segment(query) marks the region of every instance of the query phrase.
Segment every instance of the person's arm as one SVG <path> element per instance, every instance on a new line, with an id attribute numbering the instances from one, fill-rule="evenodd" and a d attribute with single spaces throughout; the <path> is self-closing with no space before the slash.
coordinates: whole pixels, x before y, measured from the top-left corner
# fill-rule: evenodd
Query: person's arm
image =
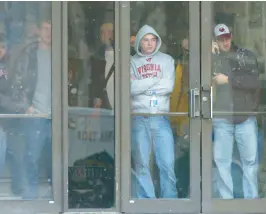
<path id="1" fill-rule="evenodd" d="M 163 72 L 163 76 L 158 83 L 150 88 L 149 89 L 149 90 L 144 93 L 147 95 L 152 95 L 152 91 L 155 91 L 157 96 L 158 95 L 161 96 L 169 94 L 173 91 L 175 78 L 175 66 L 173 58 L 170 58 L 170 60 L 166 62 L 166 66 L 164 68 Z"/>
<path id="2" fill-rule="evenodd" d="M 131 64 L 131 95 L 133 96 L 137 95 L 142 94 L 152 87 L 153 86 L 159 82 L 159 79 L 155 78 L 148 78 L 140 80 L 138 78 L 135 73 L 134 66 L 132 62 Z"/>
<path id="3" fill-rule="evenodd" d="M 98 73 L 97 77 L 96 78 L 96 82 L 94 84 L 94 88 L 95 92 L 94 101 L 93 99 L 94 108 L 101 108 L 102 106 L 102 99 L 103 95 L 104 81 L 105 81 L 104 77 L 102 73 Z"/>
<path id="4" fill-rule="evenodd" d="M 102 96 L 105 78 L 104 76 L 105 72 L 105 67 L 106 63 L 103 59 L 99 59 L 95 57 L 92 57 L 91 61 L 91 65 L 92 77 L 91 76 L 92 81 L 92 85 L 91 87 L 92 91 L 93 107 L 96 108 L 101 108 L 102 106 Z"/>

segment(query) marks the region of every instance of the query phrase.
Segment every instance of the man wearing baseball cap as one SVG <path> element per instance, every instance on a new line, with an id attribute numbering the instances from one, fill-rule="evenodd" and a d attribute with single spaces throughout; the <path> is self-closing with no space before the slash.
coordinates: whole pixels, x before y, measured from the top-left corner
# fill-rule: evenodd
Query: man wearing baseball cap
<path id="1" fill-rule="evenodd" d="M 258 198 L 257 165 L 257 122 L 256 117 L 249 114 L 245 114 L 240 112 L 251 112 L 256 111 L 258 104 L 259 80 L 259 75 L 256 57 L 254 53 L 246 49 L 237 47 L 232 41 L 233 36 L 228 27 L 224 24 L 217 24 L 214 29 L 215 42 L 212 45 L 212 53 L 213 51 L 212 62 L 213 82 L 216 89 L 216 98 L 214 104 L 214 111 L 228 112 L 226 116 L 217 116 L 213 119 L 214 143 L 213 147 L 214 151 L 214 160 L 220 176 L 217 182 L 217 187 L 220 197 L 224 199 L 230 199 L 234 198 L 233 191 L 233 183 L 231 173 L 232 158 L 234 141 L 236 141 L 240 156 L 243 172 L 243 192 L 245 198 Z M 236 115 L 232 113 L 241 113 Z"/>
<path id="2" fill-rule="evenodd" d="M 220 47 L 214 47 L 217 49 L 226 52 L 230 51 L 231 47 L 232 39 L 232 35 L 228 27 L 224 24 L 219 24 L 214 27 L 214 32 L 216 39 L 216 41 L 219 46 Z"/>

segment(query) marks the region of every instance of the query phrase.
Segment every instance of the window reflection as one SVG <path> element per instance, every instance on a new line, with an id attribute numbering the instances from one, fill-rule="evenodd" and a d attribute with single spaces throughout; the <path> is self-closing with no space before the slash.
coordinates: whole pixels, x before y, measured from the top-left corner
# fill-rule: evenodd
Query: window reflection
<path id="1" fill-rule="evenodd" d="M 109 208 L 115 206 L 115 128 L 114 113 L 115 105 L 114 86 L 115 69 L 114 64 L 115 60 L 114 55 L 114 2 L 68 2 L 68 35 L 69 39 L 68 44 L 68 91 L 69 117 L 68 128 L 69 132 L 68 175 L 68 194 L 69 208 Z"/>
<path id="2" fill-rule="evenodd" d="M 51 4 L 42 2 L 1 2 L 1 18 L 0 22 L 2 27 L 0 34 L 0 95 L 1 99 L 0 106 L 1 115 L 0 122 L 1 126 L 0 133 L 0 184 L 1 186 L 0 199 L 7 199 L 5 198 L 30 200 L 43 199 L 52 199 L 52 162 L 51 109 L 51 80 L 52 76 L 51 67 Z"/>

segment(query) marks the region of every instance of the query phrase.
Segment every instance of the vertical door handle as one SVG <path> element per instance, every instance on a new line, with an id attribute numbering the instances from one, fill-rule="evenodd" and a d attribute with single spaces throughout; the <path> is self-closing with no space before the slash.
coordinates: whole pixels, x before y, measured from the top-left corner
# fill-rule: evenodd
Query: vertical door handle
<path id="1" fill-rule="evenodd" d="M 201 107 L 202 111 L 202 115 L 203 119 L 212 119 L 213 117 L 213 90 L 212 86 L 204 85 L 202 88 L 202 105 Z"/>
<path id="2" fill-rule="evenodd" d="M 190 90 L 190 106 L 189 104 L 190 108 L 189 115 L 191 118 L 199 117 L 200 115 L 200 90 L 197 88 L 195 88 Z"/>

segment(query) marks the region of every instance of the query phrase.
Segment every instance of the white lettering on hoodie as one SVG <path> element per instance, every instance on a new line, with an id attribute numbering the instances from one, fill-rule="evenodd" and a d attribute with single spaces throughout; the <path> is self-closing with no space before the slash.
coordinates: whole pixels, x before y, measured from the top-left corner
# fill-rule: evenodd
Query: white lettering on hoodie
<path id="1" fill-rule="evenodd" d="M 161 44 L 161 39 L 157 32 L 151 27 L 145 24 L 139 31 L 136 36 L 135 46 L 134 46 L 136 53 L 135 55 L 131 57 L 131 89 L 132 111 L 140 113 L 150 113 L 151 111 L 149 104 L 151 99 L 152 91 L 155 91 L 158 100 L 158 104 L 159 112 L 169 112 L 170 99 L 170 95 L 173 90 L 174 85 L 175 75 L 174 59 L 169 55 L 163 53 L 159 51 Z M 147 34 L 154 34 L 157 38 L 157 46 L 154 52 L 150 55 L 144 55 L 140 52 L 139 47 L 140 40 Z"/>

